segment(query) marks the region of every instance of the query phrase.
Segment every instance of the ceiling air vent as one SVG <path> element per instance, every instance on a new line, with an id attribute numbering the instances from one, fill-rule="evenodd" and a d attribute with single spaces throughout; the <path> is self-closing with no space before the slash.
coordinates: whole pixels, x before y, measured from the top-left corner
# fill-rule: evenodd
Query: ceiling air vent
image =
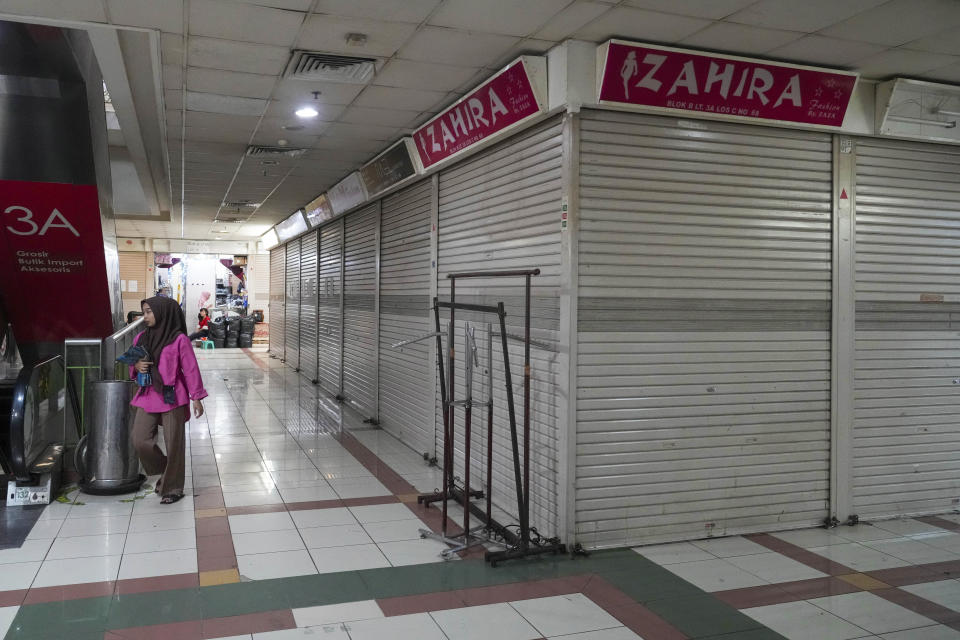
<path id="1" fill-rule="evenodd" d="M 294 50 L 284 72 L 285 78 L 313 81 L 326 81 L 357 84 L 366 84 L 371 80 L 375 72 L 375 59 L 328 54 L 303 50 Z"/>
<path id="2" fill-rule="evenodd" d="M 253 156 L 265 158 L 278 158 L 283 157 L 296 158 L 302 155 L 306 152 L 306 148 L 297 148 L 255 145 L 251 145 L 247 147 L 246 156 Z"/>

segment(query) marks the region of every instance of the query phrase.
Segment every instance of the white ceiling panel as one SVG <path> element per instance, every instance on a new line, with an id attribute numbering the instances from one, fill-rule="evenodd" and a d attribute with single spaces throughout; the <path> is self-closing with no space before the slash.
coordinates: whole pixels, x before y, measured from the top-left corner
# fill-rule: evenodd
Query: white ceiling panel
<path id="1" fill-rule="evenodd" d="M 197 111 L 187 111 L 187 123 L 188 127 L 203 127 L 242 130 L 251 129 L 256 126 L 259 121 L 259 115 L 226 115 L 221 113 Z"/>
<path id="2" fill-rule="evenodd" d="M 388 87 L 370 86 L 365 89 L 358 98 L 356 102 L 358 106 L 377 108 L 396 108 L 406 110 L 412 110 L 425 111 L 435 107 L 437 103 L 445 98 L 447 94 L 443 92 Z"/>
<path id="3" fill-rule="evenodd" d="M 165 33 L 161 33 L 161 60 L 163 64 L 179 65 L 182 66 L 183 62 L 183 38 L 179 35 Z"/>
<path id="4" fill-rule="evenodd" d="M 182 109 L 182 91 L 178 89 L 168 89 L 170 88 L 164 90 L 164 105 L 165 109 Z"/>
<path id="5" fill-rule="evenodd" d="M 287 79 L 280 82 L 273 95 L 274 99 L 283 102 L 309 102 L 319 110 L 322 109 L 314 103 L 332 105 L 349 105 L 366 86 L 357 84 L 326 82 L 309 82 L 292 79 Z M 320 92 L 318 97 L 314 99 L 313 94 L 316 91 Z"/>
<path id="6" fill-rule="evenodd" d="M 252 129 L 248 132 L 239 131 L 235 129 L 203 127 L 193 127 L 187 126 L 186 129 L 187 140 L 191 142 L 232 142 L 241 138 L 249 138 L 252 133 Z"/>
<path id="7" fill-rule="evenodd" d="M 235 0 L 241 3 L 297 11 L 308 11 L 315 0 Z"/>
<path id="8" fill-rule="evenodd" d="M 953 64 L 948 66 L 932 70 L 931 71 L 920 75 L 927 79 L 943 82 L 960 84 L 960 64 Z"/>
<path id="9" fill-rule="evenodd" d="M 330 151 L 343 150 L 359 154 L 372 154 L 380 152 L 384 149 L 383 143 L 378 141 L 359 140 L 355 141 L 346 141 L 340 138 L 321 136 L 314 145 L 313 149 Z M 367 155 L 366 158 L 372 157 L 372 155 Z"/>
<path id="10" fill-rule="evenodd" d="M 898 75 L 920 74 L 955 63 L 960 62 L 960 57 L 934 53 L 913 51 L 904 49 L 891 49 L 857 61 L 855 67 L 867 77 L 876 78 L 883 78 Z"/>
<path id="11" fill-rule="evenodd" d="M 801 38 L 804 34 L 798 32 L 777 30 L 723 22 L 717 22 L 681 41 L 681 44 L 719 51 L 728 51 L 740 53 L 764 53 Z"/>
<path id="12" fill-rule="evenodd" d="M 270 75 L 243 73 L 191 66 L 187 70 L 187 90 L 225 95 L 264 99 L 269 98 L 275 83 L 276 76 Z"/>
<path id="13" fill-rule="evenodd" d="M 960 55 L 960 28 L 954 27 L 930 36 L 910 42 L 905 45 L 906 48 L 917 50 Z"/>
<path id="14" fill-rule="evenodd" d="M 677 42 L 708 26 L 711 22 L 707 20 L 626 7 L 617 7 L 606 13 L 576 32 L 576 38 L 600 42 L 613 37 L 623 37 L 629 39 L 662 42 Z"/>
<path id="15" fill-rule="evenodd" d="M 0 13 L 67 20 L 98 22 L 105 23 L 107 21 L 102 0 L 48 0 L 42 3 L 35 0 L 3 0 L 0 4 Z"/>
<path id="16" fill-rule="evenodd" d="M 779 58 L 807 64 L 817 64 L 835 67 L 849 65 L 853 62 L 875 54 L 886 49 L 881 45 L 855 41 L 842 40 L 816 35 L 808 35 L 777 49 L 770 51 L 769 55 Z"/>
<path id="17" fill-rule="evenodd" d="M 182 0 L 106 0 L 112 24 L 119 25 L 157 29 L 167 33 L 180 34 L 183 29 L 183 21 Z"/>
<path id="18" fill-rule="evenodd" d="M 538 38 L 549 40 L 558 41 L 566 38 L 610 9 L 610 5 L 600 2 L 574 2 L 549 20 L 544 27 L 534 35 Z"/>
<path id="19" fill-rule="evenodd" d="M 390 57 L 412 35 L 417 28 L 415 24 L 389 22 L 371 19 L 318 15 L 312 15 L 307 21 L 298 43 L 298 48 L 340 53 L 355 56 Z M 361 33 L 367 36 L 367 42 L 360 46 L 346 44 L 346 36 L 351 33 Z"/>
<path id="20" fill-rule="evenodd" d="M 409 127 L 419 118 L 422 112 L 393 109 L 378 109 L 355 106 L 347 109 L 339 119 L 341 122 L 355 124 L 364 124 L 399 127 Z"/>
<path id="21" fill-rule="evenodd" d="M 571 0 L 524 0 L 520 2 L 513 0 L 446 0 L 430 18 L 428 24 L 466 30 L 517 36 L 527 36 L 540 29 L 555 14 L 571 4 Z"/>
<path id="22" fill-rule="evenodd" d="M 469 67 L 486 67 L 498 60 L 508 51 L 519 42 L 519 38 L 494 34 L 472 33 L 441 27 L 426 27 L 418 31 L 400 51 L 399 57 L 412 60 L 459 65 Z"/>
<path id="23" fill-rule="evenodd" d="M 465 67 L 408 60 L 394 59 L 387 63 L 374 79 L 376 85 L 440 91 L 448 91 L 457 89 L 465 82 L 473 78 L 479 69 L 475 67 Z"/>
<path id="24" fill-rule="evenodd" d="M 762 27 L 811 33 L 862 12 L 880 5 L 889 0 L 844 0 L 840 3 L 836 0 L 804 0 L 800 2 L 793 0 L 762 0 L 728 17 L 729 21 Z"/>
<path id="25" fill-rule="evenodd" d="M 189 4 L 190 10 L 189 28 L 191 35 L 204 36 L 232 40 L 290 47 L 306 14 L 301 12 L 257 6 L 252 4 L 240 4 L 226 0 L 191 0 Z"/>
<path id="26" fill-rule="evenodd" d="M 259 116 L 263 113 L 268 101 L 261 99 L 222 95 L 218 94 L 187 91 L 187 110 L 246 116 Z"/>
<path id="27" fill-rule="evenodd" d="M 178 87 L 182 86 L 182 65 L 164 64 L 166 65 L 162 65 L 162 82 L 164 87 Z"/>
<path id="28" fill-rule="evenodd" d="M 387 141 L 391 141 L 400 136 L 401 132 L 400 128 L 387 126 L 368 124 L 354 124 L 341 122 L 331 124 L 325 133 L 326 136 L 353 139 L 363 139 Z"/>
<path id="29" fill-rule="evenodd" d="M 189 40 L 188 62 L 190 66 L 196 66 L 258 74 L 279 75 L 285 67 L 290 54 L 288 48 L 218 39 L 191 36 Z"/>
<path id="30" fill-rule="evenodd" d="M 941 32 L 947 28 L 960 26 L 960 3 L 955 0 L 891 0 L 890 2 L 822 30 L 821 34 L 844 39 L 857 40 L 895 46 Z"/>
<path id="31" fill-rule="evenodd" d="M 384 3 L 380 0 L 318 0 L 314 11 L 319 14 L 325 14 L 382 20 L 393 22 L 404 22 L 417 24 L 425 20 L 436 7 L 440 4 L 441 0 L 404 0 Z"/>
<path id="32" fill-rule="evenodd" d="M 639 8 L 695 17 L 715 19 L 720 19 L 730 15 L 743 8 L 755 2 L 757 0 L 626 0 L 625 4 Z"/>

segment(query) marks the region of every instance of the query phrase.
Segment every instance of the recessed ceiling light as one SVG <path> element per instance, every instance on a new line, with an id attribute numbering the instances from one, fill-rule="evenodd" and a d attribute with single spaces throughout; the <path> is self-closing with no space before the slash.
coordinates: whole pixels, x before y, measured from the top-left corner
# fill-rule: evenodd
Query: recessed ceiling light
<path id="1" fill-rule="evenodd" d="M 298 117 L 306 119 L 309 118 L 313 118 L 319 115 L 318 111 L 312 107 L 306 106 L 308 107 L 303 107 L 295 111 L 295 113 Z"/>

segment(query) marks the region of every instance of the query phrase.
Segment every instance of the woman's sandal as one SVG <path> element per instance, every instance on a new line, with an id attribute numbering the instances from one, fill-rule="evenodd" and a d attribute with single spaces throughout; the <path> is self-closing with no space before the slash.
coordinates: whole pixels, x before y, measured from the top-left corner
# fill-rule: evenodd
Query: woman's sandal
<path id="1" fill-rule="evenodd" d="M 172 504 L 178 501 L 184 497 L 183 494 L 169 494 L 163 496 L 161 500 L 161 504 Z"/>

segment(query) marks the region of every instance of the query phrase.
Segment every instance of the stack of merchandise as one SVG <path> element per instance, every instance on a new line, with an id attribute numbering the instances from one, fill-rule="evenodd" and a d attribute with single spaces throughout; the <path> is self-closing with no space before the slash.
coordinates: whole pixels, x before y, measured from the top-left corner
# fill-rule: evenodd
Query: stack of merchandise
<path id="1" fill-rule="evenodd" d="M 245 317 L 241 317 L 239 323 L 240 329 L 238 341 L 238 346 L 242 348 L 251 348 L 253 345 L 253 340 L 256 322 L 254 317 L 249 316 Z"/>
<path id="2" fill-rule="evenodd" d="M 227 330 L 222 318 L 217 318 L 209 323 L 209 332 L 208 339 L 212 340 L 215 348 L 224 348 Z"/>

